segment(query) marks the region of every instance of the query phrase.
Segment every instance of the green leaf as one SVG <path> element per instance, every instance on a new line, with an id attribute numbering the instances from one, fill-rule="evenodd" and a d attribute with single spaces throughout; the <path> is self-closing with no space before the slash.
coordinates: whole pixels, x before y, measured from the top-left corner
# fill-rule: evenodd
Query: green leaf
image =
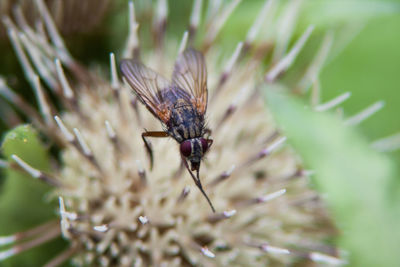
<path id="1" fill-rule="evenodd" d="M 48 203 L 45 198 L 50 187 L 42 182 L 34 179 L 24 172 L 7 169 L 0 196 L 0 235 L 8 235 L 16 232 L 23 231 L 55 218 L 54 207 L 54 203 Z M 29 125 L 22 125 L 8 132 L 4 137 L 2 145 L 2 154 L 12 163 L 11 155 L 15 154 L 32 166 L 40 170 L 45 171 L 49 171 L 49 157 L 46 150 L 40 140 L 36 131 Z M 54 241 L 52 247 L 44 246 L 23 253 L 4 262 L 0 263 L 0 266 L 39 266 L 43 264 L 48 260 L 49 256 L 48 251 L 55 252 L 59 246 L 54 246 Z"/>
<path id="2" fill-rule="evenodd" d="M 352 128 L 344 126 L 340 120 L 331 114 L 314 112 L 297 100 L 283 94 L 279 94 L 265 86 L 267 106 L 272 110 L 274 117 L 291 144 L 295 147 L 307 166 L 315 171 L 313 181 L 320 192 L 326 195 L 326 200 L 333 214 L 341 234 L 338 238 L 338 245 L 349 252 L 350 266 L 397 266 L 400 262 L 400 254 L 397 247 L 400 243 L 400 217 L 399 202 L 400 192 L 395 169 L 393 162 L 383 154 L 372 151 L 365 139 Z"/>
<path id="3" fill-rule="evenodd" d="M 32 166 L 41 170 L 48 171 L 49 167 L 49 158 L 46 150 L 41 142 L 38 137 L 38 133 L 29 125 L 21 125 L 10 131 L 5 135 L 2 145 L 2 152 L 4 156 L 11 160 L 11 154 L 16 154 Z"/>

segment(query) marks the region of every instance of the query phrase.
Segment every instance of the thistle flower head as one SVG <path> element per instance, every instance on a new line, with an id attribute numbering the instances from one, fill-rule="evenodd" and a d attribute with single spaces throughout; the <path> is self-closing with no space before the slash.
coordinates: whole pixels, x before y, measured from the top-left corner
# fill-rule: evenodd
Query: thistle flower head
<path id="1" fill-rule="evenodd" d="M 151 141 L 154 152 L 154 168 L 150 170 L 141 135 L 144 129 L 160 130 L 160 124 L 132 93 L 130 88 L 118 78 L 115 55 L 111 53 L 109 79 L 81 66 L 68 52 L 42 0 L 35 0 L 49 38 L 30 27 L 21 28 L 9 20 L 7 24 L 9 36 L 39 103 L 40 113 L 35 111 L 3 83 L 0 91 L 21 109 L 29 112 L 33 123 L 59 146 L 61 155 L 60 166 L 48 174 L 34 168 L 17 155 L 12 156 L 17 167 L 54 186 L 53 195 L 59 199 L 59 223 L 50 223 L 31 232 L 20 233 L 17 238 L 7 240 L 16 244 L 12 249 L 0 252 L 0 260 L 34 246 L 20 239 L 33 238 L 35 245 L 43 243 L 59 235 L 70 241 L 70 248 L 53 259 L 47 266 L 56 266 L 71 257 L 77 265 L 114 266 L 177 266 L 186 265 L 223 266 L 227 265 L 248 266 L 283 265 L 300 260 L 337 264 L 342 264 L 335 249 L 322 242 L 335 233 L 320 197 L 309 186 L 309 172 L 302 167 L 302 162 L 291 148 L 285 144 L 285 137 L 279 132 L 264 105 L 258 85 L 264 82 L 274 85 L 279 83 L 279 77 L 289 68 L 312 31 L 312 26 L 287 50 L 290 35 L 269 40 L 274 42 L 273 59 L 267 72 L 263 72 L 262 61 L 271 51 L 269 46 L 255 42 L 265 18 L 271 15 L 272 1 L 267 1 L 244 41 L 239 43 L 229 57 L 221 58 L 224 49 L 215 43 L 218 33 L 239 2 L 233 1 L 226 5 L 210 2 L 210 9 L 204 22 L 201 15 L 202 1 L 194 1 L 189 28 L 179 45 L 164 38 L 168 12 L 167 1 L 159 0 L 155 9 L 153 23 L 154 51 L 141 48 L 133 2 L 129 4 L 130 18 L 130 31 L 124 56 L 141 58 L 145 64 L 167 77 L 171 74 L 176 56 L 190 46 L 198 46 L 205 54 L 208 72 L 209 102 L 207 112 L 207 121 L 214 143 L 203 162 L 200 178 L 217 211 L 213 213 L 181 163 L 178 147 L 172 139 Z M 57 112 L 50 102 L 45 87 L 58 97 L 65 109 Z M 318 59 L 304 78 L 302 86 L 309 85 L 318 73 Z M 207 25 L 203 39 L 196 38 L 200 23 Z M 297 5 L 289 4 L 286 12 L 295 12 Z"/>

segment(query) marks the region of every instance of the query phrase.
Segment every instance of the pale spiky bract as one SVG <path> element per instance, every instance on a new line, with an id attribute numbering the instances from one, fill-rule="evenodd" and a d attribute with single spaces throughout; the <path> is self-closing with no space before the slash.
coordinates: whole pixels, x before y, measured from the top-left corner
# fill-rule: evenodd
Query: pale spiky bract
<path id="1" fill-rule="evenodd" d="M 210 26 L 203 42 L 199 41 L 206 57 L 209 78 L 208 85 L 210 93 L 207 118 L 214 143 L 202 165 L 201 180 L 217 211 L 213 214 L 204 198 L 181 165 L 177 146 L 173 140 L 152 140 L 155 158 L 154 168 L 150 171 L 141 135 L 143 129 L 160 129 L 160 124 L 137 100 L 128 88 L 118 80 L 114 53 L 110 55 L 111 81 L 107 81 L 81 66 L 72 58 L 58 34 L 42 0 L 35 0 L 51 40 L 30 28 L 21 28 L 7 21 L 10 38 L 37 96 L 42 116 L 32 113 L 32 121 L 38 128 L 60 145 L 61 166 L 49 175 L 33 168 L 17 155 L 13 156 L 16 164 L 31 175 L 55 186 L 54 195 L 59 197 L 60 224 L 51 223 L 33 232 L 20 233 L 17 238 L 3 238 L 4 243 L 18 243 L 11 249 L 0 252 L 0 260 L 32 247 L 31 243 L 19 241 L 32 238 L 37 245 L 53 238 L 61 232 L 64 238 L 70 241 L 70 248 L 50 261 L 47 266 L 56 266 L 71 257 L 77 265 L 112 266 L 248 266 L 285 265 L 300 259 L 331 264 L 342 264 L 335 249 L 323 244 L 323 240 L 335 233 L 320 198 L 309 187 L 308 172 L 301 167 L 301 161 L 285 142 L 266 110 L 257 86 L 262 80 L 261 62 L 269 50 L 254 41 L 264 18 L 270 10 L 273 1 L 267 1 L 246 39 L 238 45 L 230 58 L 219 60 L 223 49 L 215 41 L 219 31 L 239 1 L 234 1 L 227 6 L 211 5 L 205 24 Z M 179 46 L 164 39 L 168 8 L 166 1 L 160 0 L 157 6 L 157 16 L 153 21 L 156 51 L 144 51 L 139 47 L 138 24 L 134 15 L 134 5 L 130 3 L 130 31 L 125 54 L 142 58 L 145 63 L 168 78 L 173 68 L 173 58 L 186 47 L 194 44 L 201 15 L 201 1 L 195 1 L 189 31 Z M 276 50 L 274 56 L 278 59 L 265 75 L 265 81 L 276 84 L 280 75 L 289 68 L 312 31 L 311 26 L 289 52 L 284 47 Z M 67 109 L 56 116 L 41 85 L 40 80 L 59 97 Z M 291 37 L 281 36 L 278 42 L 285 46 Z M 29 104 L 17 100 L 17 106 L 27 109 Z M 73 79 L 64 75 L 63 66 L 73 74 Z M 7 85 L 2 85 L 3 92 L 11 92 Z M 287 9 L 295 13 L 296 5 Z"/>
<path id="2" fill-rule="evenodd" d="M 108 0 L 87 0 L 84 4 L 79 0 L 60 1 L 54 0 L 44 0 L 56 24 L 63 34 L 81 33 L 90 31 L 101 23 L 106 13 L 110 8 L 112 1 Z M 6 15 L 12 17 L 21 22 L 26 23 L 33 24 L 38 22 L 39 13 L 35 9 L 34 1 L 28 0 L 3 0 L 0 4 L 0 16 L 2 17 Z M 2 24 L 0 27 L 0 37 L 5 36 L 5 30 Z"/>

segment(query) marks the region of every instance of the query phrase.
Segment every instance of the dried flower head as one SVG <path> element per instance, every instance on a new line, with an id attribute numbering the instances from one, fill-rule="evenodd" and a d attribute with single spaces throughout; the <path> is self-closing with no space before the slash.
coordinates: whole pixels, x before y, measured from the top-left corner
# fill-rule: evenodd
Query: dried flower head
<path id="1" fill-rule="evenodd" d="M 282 15 L 288 32 L 265 41 L 255 41 L 266 18 L 272 17 L 274 1 L 266 1 L 244 41 L 239 43 L 230 56 L 222 59 L 223 49 L 215 41 L 221 28 L 240 1 L 222 5 L 220 1 L 210 1 L 208 14 L 204 22 L 204 38 L 196 38 L 202 18 L 202 1 L 194 1 L 188 32 L 184 33 L 181 44 L 164 39 L 168 11 L 167 0 L 159 0 L 155 9 L 152 27 L 155 49 L 143 49 L 140 44 L 133 3 L 129 4 L 130 28 L 125 57 L 136 57 L 166 77 L 170 76 L 176 56 L 189 46 L 199 47 L 205 53 L 209 77 L 208 86 L 210 94 L 207 115 L 214 143 L 202 165 L 201 180 L 217 211 L 213 213 L 181 164 L 177 146 L 173 140 L 152 140 L 155 162 L 153 170 L 148 169 L 148 160 L 141 136 L 143 129 L 160 129 L 159 123 L 118 78 L 114 53 L 110 55 L 110 81 L 92 71 L 81 66 L 68 52 L 43 1 L 35 0 L 47 34 L 27 25 L 21 28 L 8 19 L 7 25 L 10 38 L 39 103 L 40 114 L 3 83 L 0 92 L 30 117 L 34 125 L 59 146 L 61 155 L 60 167 L 48 174 L 32 167 L 20 156 L 12 155 L 16 164 L 9 164 L 10 167 L 22 169 L 37 178 L 54 186 L 53 195 L 59 198 L 60 223 L 51 222 L 36 229 L 0 239 L 0 245 L 13 243 L 13 248 L 0 252 L 1 260 L 61 235 L 70 242 L 70 248 L 50 261 L 46 266 L 57 266 L 71 257 L 77 265 L 112 266 L 248 266 L 285 265 L 299 260 L 307 263 L 342 264 L 336 250 L 322 241 L 335 233 L 320 196 L 309 187 L 309 171 L 302 168 L 302 162 L 289 146 L 285 145 L 285 138 L 278 130 L 264 106 L 258 84 L 265 82 L 272 85 L 279 84 L 279 77 L 288 69 L 314 29 L 310 26 L 290 50 L 286 51 L 299 1 L 289 3 Z M 303 88 L 316 78 L 329 42 L 325 41 L 321 50 L 299 86 Z M 45 87 L 57 96 L 65 109 L 58 113 L 50 102 Z M 263 59 L 272 52 L 272 61 L 267 72 L 263 72 Z"/>

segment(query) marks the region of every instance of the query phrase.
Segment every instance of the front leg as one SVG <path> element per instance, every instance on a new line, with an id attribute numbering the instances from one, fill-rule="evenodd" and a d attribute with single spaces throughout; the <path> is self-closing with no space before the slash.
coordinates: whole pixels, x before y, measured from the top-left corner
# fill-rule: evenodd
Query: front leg
<path id="1" fill-rule="evenodd" d="M 210 135 L 211 137 L 212 131 L 212 130 L 208 128 L 207 128 L 205 129 L 204 130 L 204 135 L 206 135 L 206 137 L 204 138 L 209 139 Z"/>
<path id="2" fill-rule="evenodd" d="M 150 160 L 150 171 L 153 167 L 153 162 L 154 162 L 153 158 L 153 154 L 152 150 L 151 145 L 146 139 L 146 137 L 150 137 L 161 138 L 170 136 L 167 133 L 163 131 L 147 131 L 142 133 L 142 138 L 145 145 L 146 150 Z"/>
<path id="3" fill-rule="evenodd" d="M 184 165 L 188 171 L 194 182 L 200 191 L 206 199 L 211 208 L 214 214 L 216 211 L 211 201 L 206 193 L 203 188 L 200 180 L 199 173 L 199 169 L 197 169 L 197 176 L 195 176 L 189 167 L 186 159 L 181 155 L 181 158 Z"/>
<path id="4" fill-rule="evenodd" d="M 204 131 L 204 135 L 206 135 L 205 138 L 208 144 L 208 148 L 210 148 L 213 143 L 213 140 L 211 139 L 210 138 L 212 131 L 211 129 L 207 128 Z"/>

